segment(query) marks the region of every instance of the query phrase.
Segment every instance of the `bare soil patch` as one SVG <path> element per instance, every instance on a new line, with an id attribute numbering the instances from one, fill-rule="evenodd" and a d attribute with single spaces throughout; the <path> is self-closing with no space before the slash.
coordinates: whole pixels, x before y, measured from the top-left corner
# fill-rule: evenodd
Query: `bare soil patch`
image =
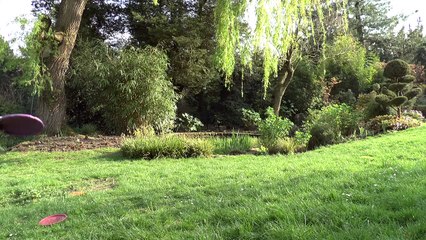
<path id="1" fill-rule="evenodd" d="M 53 137 L 42 136 L 34 140 L 22 142 L 10 148 L 9 151 L 18 151 L 22 152 L 29 151 L 56 152 L 64 152 L 86 150 L 109 147 L 114 148 L 120 148 L 125 137 L 119 136 L 105 136 L 101 135 L 95 136 L 77 135 L 75 136 Z M 174 134 L 178 136 L 192 137 L 196 138 L 197 137 L 203 138 L 208 137 L 229 137 L 235 134 L 241 135 L 258 136 L 258 133 L 246 131 L 240 132 L 226 132 L 179 132 Z"/>
<path id="2" fill-rule="evenodd" d="M 76 136 L 58 137 L 42 137 L 36 140 L 23 142 L 11 148 L 11 151 L 39 151 L 48 152 L 59 151 L 61 152 L 76 151 L 109 147 L 114 148 L 119 148 L 124 138 L 119 136 L 102 136 L 92 137 L 81 135 Z"/>

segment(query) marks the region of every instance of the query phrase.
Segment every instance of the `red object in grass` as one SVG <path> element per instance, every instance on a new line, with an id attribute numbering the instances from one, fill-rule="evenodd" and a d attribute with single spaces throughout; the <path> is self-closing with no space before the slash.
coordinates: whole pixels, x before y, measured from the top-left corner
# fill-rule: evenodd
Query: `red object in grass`
<path id="1" fill-rule="evenodd" d="M 45 226 L 49 226 L 63 221 L 67 218 L 67 215 L 65 214 L 55 214 L 57 215 L 52 215 L 42 219 L 41 221 L 40 219 L 39 225 Z"/>

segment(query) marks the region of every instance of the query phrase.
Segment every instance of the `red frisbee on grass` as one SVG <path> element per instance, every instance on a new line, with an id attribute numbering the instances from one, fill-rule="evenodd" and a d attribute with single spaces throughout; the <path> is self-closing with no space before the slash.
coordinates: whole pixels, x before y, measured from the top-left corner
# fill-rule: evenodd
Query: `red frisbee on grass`
<path id="1" fill-rule="evenodd" d="M 0 116 L 0 130 L 10 135 L 21 136 L 25 136 L 36 135 L 42 132 L 44 127 L 44 123 L 38 118 L 34 116 L 26 114 L 11 114 L 9 115 Z"/>
<path id="2" fill-rule="evenodd" d="M 42 219 L 41 221 L 40 219 L 39 225 L 45 226 L 49 226 L 63 221 L 67 219 L 67 215 L 65 214 L 55 214 L 57 215 L 52 215 Z"/>

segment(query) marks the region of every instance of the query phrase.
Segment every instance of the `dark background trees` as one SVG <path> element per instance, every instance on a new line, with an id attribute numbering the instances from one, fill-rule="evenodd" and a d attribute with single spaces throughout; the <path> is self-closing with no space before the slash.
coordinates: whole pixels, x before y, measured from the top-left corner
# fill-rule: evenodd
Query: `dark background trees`
<path id="1" fill-rule="evenodd" d="M 177 117 L 186 112 L 202 120 L 206 129 L 243 128 L 241 108 L 262 112 L 269 106 L 275 105 L 275 113 L 302 124 L 310 109 L 315 109 L 331 103 L 352 103 L 358 96 L 371 91 L 375 82 L 383 82 L 382 72 L 384 64 L 378 64 L 378 60 L 386 62 L 398 57 L 410 63 L 422 63 L 423 26 L 421 22 L 416 26 L 396 31 L 396 25 L 404 16 L 389 16 L 389 0 L 349 0 L 348 5 L 348 32 L 353 38 L 341 38 L 345 31 L 344 16 L 338 1 L 324 9 L 325 18 L 320 21 L 319 13 L 314 11 L 312 15 L 312 25 L 303 25 L 309 31 L 311 26 L 315 28 L 313 36 L 303 37 L 302 28 L 291 31 L 296 41 L 288 42 L 290 47 L 282 53 L 277 65 L 277 75 L 271 74 L 268 78 L 269 87 L 265 88 L 265 60 L 271 62 L 261 50 L 246 58 L 243 52 L 256 45 L 250 45 L 246 34 L 240 35 L 237 40 L 242 40 L 248 48 L 239 48 L 234 54 L 235 64 L 230 75 L 225 76 L 218 66 L 218 37 L 215 27 L 217 20 L 214 13 L 218 2 L 213 0 L 160 0 L 157 5 L 149 1 L 133 0 L 124 1 L 118 0 L 105 1 L 93 0 L 86 3 L 72 55 L 70 45 L 59 45 L 59 55 L 55 54 L 46 62 L 50 69 L 62 74 L 53 81 L 55 92 L 47 91 L 35 100 L 39 107 L 38 114 L 47 120 L 52 133 L 59 133 L 63 122 L 77 127 L 89 123 L 105 128 L 107 119 L 100 92 L 90 91 L 81 80 L 89 78 L 84 73 L 101 73 L 105 76 L 91 76 L 93 83 L 106 79 L 114 86 L 113 76 L 124 83 L 129 79 L 120 73 L 120 68 L 94 61 L 81 65 L 81 55 L 88 51 L 87 46 L 96 42 L 108 45 L 107 50 L 100 58 L 105 60 L 119 56 L 130 49 L 143 49 L 151 47 L 163 52 L 167 58 L 166 79 L 172 86 L 176 95 Z M 34 12 L 47 14 L 52 20 L 53 33 L 59 32 L 65 18 L 61 14 L 60 3 L 69 1 L 33 0 Z M 68 71 L 64 60 L 61 69 L 54 70 L 51 62 L 56 58 L 71 60 Z M 243 18 L 236 18 L 240 32 L 243 33 L 249 29 Z M 111 134 L 130 131 L 117 125 L 117 129 L 104 129 Z M 121 126 L 128 126 L 130 115 L 124 114 Z M 139 74 L 136 83 L 143 85 L 148 79 Z M 111 69 L 103 72 L 95 69 L 107 66 Z M 17 104 L 28 106 L 27 100 Z M 44 109 L 57 109 L 56 113 Z M 249 58 L 250 66 L 245 66 Z M 131 97 L 127 100 L 122 101 L 134 101 Z M 128 96 L 136 93 L 127 92 Z"/>

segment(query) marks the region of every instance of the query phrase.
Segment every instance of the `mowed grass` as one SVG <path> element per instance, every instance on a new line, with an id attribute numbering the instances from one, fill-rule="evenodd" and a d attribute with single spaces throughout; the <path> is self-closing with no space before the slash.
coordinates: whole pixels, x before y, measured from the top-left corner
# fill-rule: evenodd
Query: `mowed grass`
<path id="1" fill-rule="evenodd" d="M 0 156 L 0 239 L 426 239 L 426 126 L 419 128 L 329 147 L 302 154 L 287 156 L 258 156 L 244 155 L 213 158 L 185 159 L 142 160 L 134 161 L 122 158 L 116 149 L 62 153 L 7 153 Z M 50 227 L 40 227 L 37 222 L 44 217 L 55 213 L 65 213 L 69 216 L 66 221 Z"/>

